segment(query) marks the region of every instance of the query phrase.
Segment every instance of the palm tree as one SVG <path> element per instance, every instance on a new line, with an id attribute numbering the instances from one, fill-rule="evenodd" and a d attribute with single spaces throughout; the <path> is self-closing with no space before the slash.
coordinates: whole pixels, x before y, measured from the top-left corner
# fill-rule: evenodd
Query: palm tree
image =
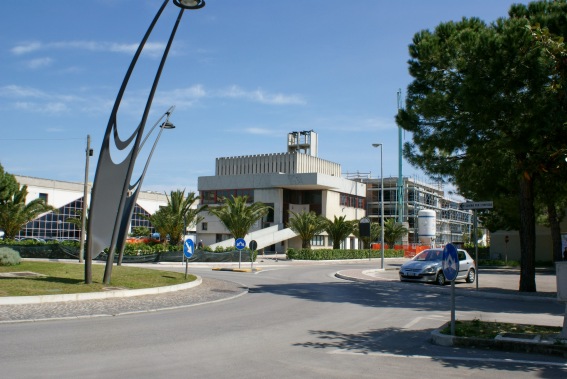
<path id="1" fill-rule="evenodd" d="M 384 222 L 384 239 L 386 244 L 392 249 L 396 241 L 400 239 L 408 233 L 408 229 L 403 226 L 403 224 L 397 222 L 392 218 L 390 218 Z"/>
<path id="2" fill-rule="evenodd" d="M 171 245 L 176 245 L 180 244 L 186 227 L 190 225 L 199 223 L 204 217 L 198 214 L 207 209 L 207 207 L 193 208 L 193 204 L 199 200 L 199 196 L 195 196 L 195 192 L 189 192 L 185 197 L 185 191 L 178 190 L 171 191 L 169 196 L 167 196 L 167 205 L 161 208 L 152 215 L 147 217 L 159 234 L 164 238 L 169 235 Z"/>
<path id="3" fill-rule="evenodd" d="M 354 230 L 356 225 L 356 221 L 347 221 L 345 216 L 338 217 L 334 215 L 334 221 L 329 220 L 331 219 L 326 219 L 325 231 L 326 231 L 329 237 L 333 242 L 333 249 L 340 249 L 341 241 L 348 237 Z"/>
<path id="4" fill-rule="evenodd" d="M 75 228 L 80 230 L 82 227 L 82 219 L 83 215 L 82 210 L 74 210 L 73 212 L 75 216 L 76 217 L 66 217 L 65 222 L 72 224 Z M 88 216 L 86 222 L 88 223 Z"/>
<path id="5" fill-rule="evenodd" d="M 26 204 L 26 198 L 28 194 L 27 186 L 23 185 L 22 187 L 10 193 L 4 194 L 4 198 L 0 204 L 0 229 L 4 230 L 4 238 L 13 240 L 24 225 L 38 216 L 43 213 L 55 210 L 52 206 L 46 204 L 45 199 L 37 198 Z"/>
<path id="6" fill-rule="evenodd" d="M 298 234 L 302 241 L 302 248 L 307 249 L 311 249 L 311 241 L 314 236 L 322 232 L 325 228 L 326 222 L 325 218 L 318 215 L 313 211 L 309 212 L 304 211 L 298 214 L 292 211 L 289 211 L 292 215 L 288 223 L 288 227 L 297 234 Z"/>
<path id="7" fill-rule="evenodd" d="M 254 223 L 263 217 L 267 215 L 271 207 L 259 202 L 253 203 L 247 206 L 247 196 L 231 196 L 231 198 L 223 198 L 224 204 L 217 207 L 210 207 L 208 210 L 209 213 L 217 217 L 221 222 L 229 231 L 235 239 L 244 238 Z"/>

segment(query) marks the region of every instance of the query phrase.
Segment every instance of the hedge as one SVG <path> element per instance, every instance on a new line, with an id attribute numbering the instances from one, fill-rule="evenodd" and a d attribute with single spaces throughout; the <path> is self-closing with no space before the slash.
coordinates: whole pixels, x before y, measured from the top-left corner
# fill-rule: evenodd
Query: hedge
<path id="1" fill-rule="evenodd" d="M 289 248 L 286 253 L 287 258 L 293 260 L 331 260 L 354 259 L 381 258 L 381 251 L 373 249 L 356 250 L 348 249 L 319 249 L 315 250 L 309 249 L 293 249 Z M 385 249 L 384 254 L 384 258 L 404 258 L 404 250 Z"/>

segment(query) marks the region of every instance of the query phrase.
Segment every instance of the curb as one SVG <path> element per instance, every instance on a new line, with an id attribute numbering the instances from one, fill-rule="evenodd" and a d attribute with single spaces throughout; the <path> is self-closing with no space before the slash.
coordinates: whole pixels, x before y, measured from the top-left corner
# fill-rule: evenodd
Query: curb
<path id="1" fill-rule="evenodd" d="M 555 344 L 551 342 L 530 342 L 520 339 L 493 339 L 475 338 L 454 336 L 440 333 L 442 329 L 446 328 L 449 323 L 446 323 L 438 329 L 431 332 L 431 342 L 437 345 L 447 347 L 457 347 L 476 348 L 497 350 L 530 353 L 567 357 L 567 345 Z"/>
<path id="2" fill-rule="evenodd" d="M 183 290 L 195 287 L 202 284 L 202 278 L 197 275 L 197 279 L 192 282 L 169 286 L 159 287 L 128 290 L 115 290 L 103 292 L 82 293 L 70 294 L 52 295 L 30 296 L 0 297 L 0 305 L 42 304 L 43 303 L 62 302 L 88 300 L 93 300 L 113 298 L 120 298 L 154 294 L 159 294 Z"/>

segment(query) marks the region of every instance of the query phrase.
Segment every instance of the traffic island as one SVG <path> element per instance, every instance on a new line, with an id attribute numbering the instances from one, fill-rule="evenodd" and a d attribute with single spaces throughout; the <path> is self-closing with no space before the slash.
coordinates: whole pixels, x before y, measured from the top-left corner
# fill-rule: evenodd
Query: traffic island
<path id="1" fill-rule="evenodd" d="M 514 334 L 506 333 L 498 335 L 493 339 L 455 336 L 442 333 L 441 330 L 448 328 L 449 322 L 431 333 L 431 342 L 437 345 L 459 347 L 483 349 L 489 349 L 514 352 L 520 352 L 540 354 L 567 357 L 567 340 L 561 338 L 557 335 L 548 335 Z"/>

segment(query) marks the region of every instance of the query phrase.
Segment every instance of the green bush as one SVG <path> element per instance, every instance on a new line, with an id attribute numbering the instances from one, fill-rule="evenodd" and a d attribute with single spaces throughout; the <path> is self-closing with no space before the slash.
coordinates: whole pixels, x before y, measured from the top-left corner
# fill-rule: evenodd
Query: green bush
<path id="1" fill-rule="evenodd" d="M 5 247 L 1 247 L 0 250 L 0 266 L 9 266 L 16 265 L 20 264 L 21 260 L 20 254 L 16 251 L 10 248 Z"/>
<path id="2" fill-rule="evenodd" d="M 288 259 L 297 260 L 330 260 L 353 259 L 381 258 L 381 251 L 373 249 L 356 250 L 346 249 L 319 249 L 315 250 L 307 249 L 288 249 L 286 255 Z M 403 258 L 404 254 L 403 250 L 386 249 L 384 252 L 384 258 Z"/>

